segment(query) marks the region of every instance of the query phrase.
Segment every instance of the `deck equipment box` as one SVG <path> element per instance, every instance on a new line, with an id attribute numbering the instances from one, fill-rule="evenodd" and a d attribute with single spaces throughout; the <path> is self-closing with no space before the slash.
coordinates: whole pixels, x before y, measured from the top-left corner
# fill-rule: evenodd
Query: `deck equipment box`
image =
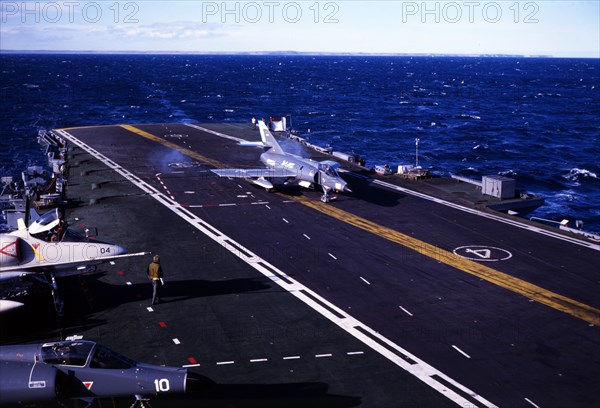
<path id="1" fill-rule="evenodd" d="M 482 181 L 482 192 L 483 194 L 502 199 L 509 199 L 515 197 L 515 191 L 516 180 L 502 176 L 496 175 L 492 175 L 490 176 L 483 176 Z"/>

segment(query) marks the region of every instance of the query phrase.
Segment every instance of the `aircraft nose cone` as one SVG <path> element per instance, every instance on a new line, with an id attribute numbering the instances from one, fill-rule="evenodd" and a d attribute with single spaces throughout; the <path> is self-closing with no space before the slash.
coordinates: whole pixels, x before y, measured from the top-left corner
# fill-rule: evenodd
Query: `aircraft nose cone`
<path id="1" fill-rule="evenodd" d="M 346 185 L 345 184 L 343 191 L 344 192 L 348 193 L 352 193 L 352 190 Z"/>
<path id="2" fill-rule="evenodd" d="M 119 255 L 127 253 L 127 252 L 126 248 L 122 247 L 118 245 L 115 245 L 115 255 Z"/>

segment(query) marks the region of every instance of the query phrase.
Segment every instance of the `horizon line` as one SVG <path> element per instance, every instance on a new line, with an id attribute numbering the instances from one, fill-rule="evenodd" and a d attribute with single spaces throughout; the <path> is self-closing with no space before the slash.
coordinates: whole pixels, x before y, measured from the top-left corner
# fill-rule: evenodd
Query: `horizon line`
<path id="1" fill-rule="evenodd" d="M 247 55 L 266 56 L 270 55 L 291 56 L 347 56 L 378 57 L 455 57 L 488 58 L 533 58 L 556 59 L 600 59 L 600 54 L 597 56 L 565 56 L 546 54 L 519 54 L 497 53 L 484 53 L 480 54 L 470 53 L 382 53 L 356 52 L 331 52 L 309 51 L 202 51 L 162 51 L 154 50 L 150 51 L 128 50 L 125 51 L 113 50 L 7 50 L 0 49 L 0 54 L 51 54 L 58 55 L 62 54 L 69 55 L 79 54 L 94 55 L 241 55 Z"/>
<path id="2" fill-rule="evenodd" d="M 445 57 L 503 57 L 536 58 L 572 58 L 577 59 L 590 58 L 592 59 L 597 57 L 560 56 L 541 54 L 516 54 L 494 53 L 472 54 L 454 53 L 380 53 L 358 52 L 330 52 L 308 51 L 204 51 L 145 51 L 129 50 L 125 51 L 113 50 L 6 50 L 0 49 L 0 54 L 82 54 L 127 55 L 235 55 L 283 55 L 290 56 L 295 55 L 318 56 L 377 56 L 434 57 L 442 56 Z"/>

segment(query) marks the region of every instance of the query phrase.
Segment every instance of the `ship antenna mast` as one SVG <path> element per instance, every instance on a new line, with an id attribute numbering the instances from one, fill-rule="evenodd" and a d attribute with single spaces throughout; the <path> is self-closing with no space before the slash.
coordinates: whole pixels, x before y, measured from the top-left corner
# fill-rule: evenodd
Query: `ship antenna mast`
<path id="1" fill-rule="evenodd" d="M 415 150 L 416 166 L 414 167 L 418 168 L 419 167 L 418 160 L 418 148 L 420 139 L 419 138 L 415 138 Z"/>

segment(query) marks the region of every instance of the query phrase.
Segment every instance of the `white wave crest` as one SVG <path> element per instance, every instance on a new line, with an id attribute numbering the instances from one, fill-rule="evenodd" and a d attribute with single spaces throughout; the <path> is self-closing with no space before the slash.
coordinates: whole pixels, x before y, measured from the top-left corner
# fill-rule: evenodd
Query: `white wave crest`
<path id="1" fill-rule="evenodd" d="M 596 179 L 598 178 L 597 174 L 586 169 L 573 168 L 569 170 L 569 172 L 565 175 L 563 175 L 563 179 L 564 178 L 571 181 L 578 181 L 584 178 Z"/>
<path id="2" fill-rule="evenodd" d="M 518 175 L 518 173 L 511 169 L 510 170 L 504 171 L 502 171 L 498 172 L 498 175 L 509 177 L 514 177 Z"/>
<path id="3" fill-rule="evenodd" d="M 481 119 L 481 117 L 477 115 L 467 114 L 462 114 L 462 113 L 457 115 L 457 118 L 466 119 L 482 120 Z"/>

